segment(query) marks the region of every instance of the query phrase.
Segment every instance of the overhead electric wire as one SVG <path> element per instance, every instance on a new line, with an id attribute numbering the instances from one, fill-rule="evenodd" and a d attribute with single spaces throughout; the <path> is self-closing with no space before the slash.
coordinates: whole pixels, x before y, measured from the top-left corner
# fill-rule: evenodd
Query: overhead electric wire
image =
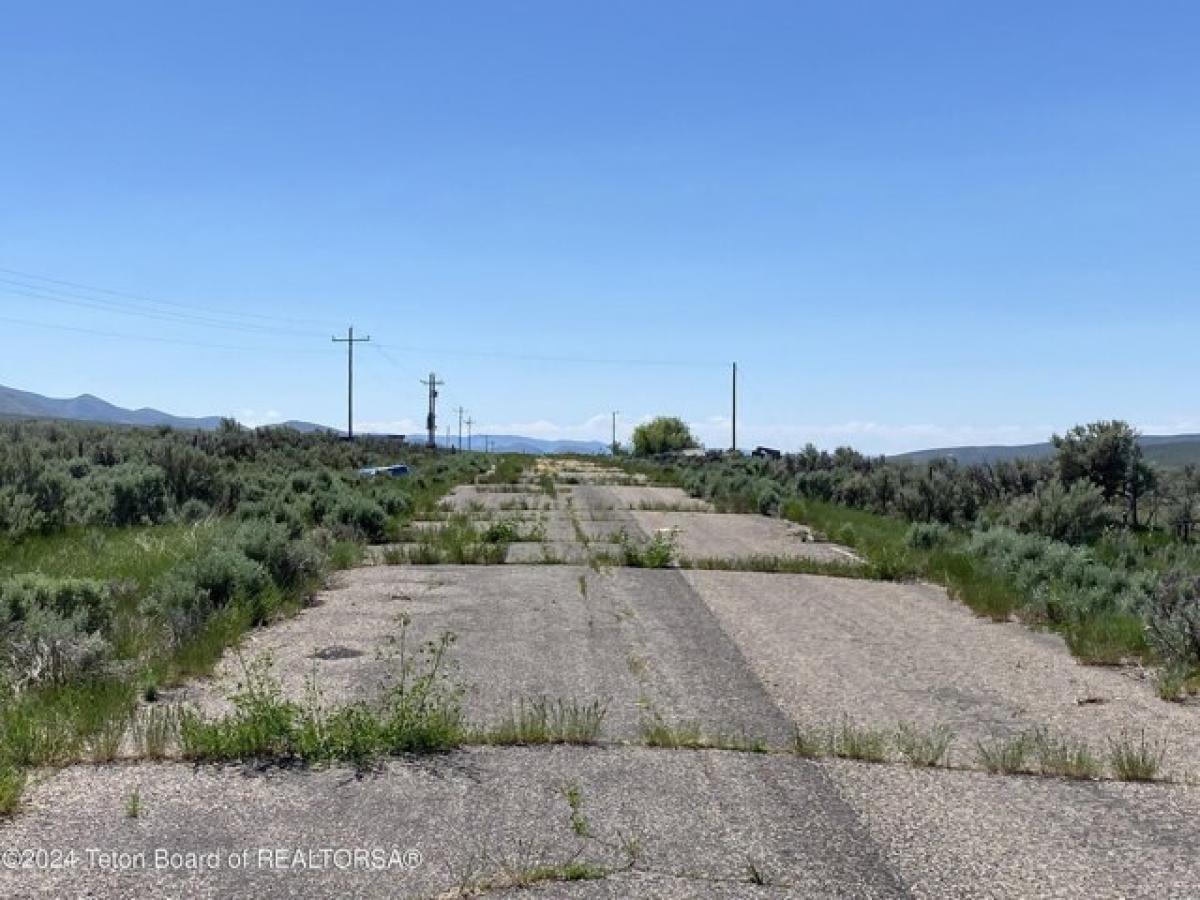
<path id="1" fill-rule="evenodd" d="M 285 322 L 290 324 L 305 323 L 329 328 L 335 320 L 311 319 L 293 316 L 270 315 L 229 310 L 218 310 L 154 298 L 128 292 L 93 286 L 69 280 L 34 274 L 0 266 L 0 272 L 20 278 L 33 280 L 126 299 L 156 305 L 171 307 L 217 317 L 252 319 L 276 323 Z"/>
<path id="2" fill-rule="evenodd" d="M 170 308 L 166 309 L 146 309 L 127 302 L 102 298 L 0 276 L 0 293 L 81 308 L 180 325 L 264 335 L 287 335 L 309 339 L 325 340 L 325 334 L 286 327 L 295 323 L 314 322 L 319 320 L 207 309 L 47 276 L 37 275 L 0 266 L 0 273 L 104 295 Z M 725 367 L 728 363 L 712 361 L 590 357 L 391 344 L 376 341 L 367 345 L 395 367 L 406 368 L 388 350 L 428 355 L 563 364 L 707 368 Z M 151 338 L 75 326 L 58 326 L 42 322 L 10 318 L 2 320 L 17 324 L 94 334 L 107 337 L 162 342 L 236 350 L 258 350 L 181 339 Z M 270 325 L 230 319 L 251 319 L 288 325 Z"/>
<path id="3" fill-rule="evenodd" d="M 0 316 L 0 322 L 47 329 L 65 331 L 118 339 L 170 344 L 253 353 L 316 354 L 328 355 L 329 351 L 325 350 L 285 347 L 256 347 L 225 345 L 207 342 L 114 332 L 84 327 L 33 321 L 14 317 Z"/>
<path id="4" fill-rule="evenodd" d="M 516 353 L 500 351 L 481 351 L 411 346 L 373 342 L 372 346 L 377 350 L 382 351 L 389 349 L 412 353 L 435 354 L 439 356 L 459 356 L 502 359 L 518 361 L 588 364 L 703 368 L 728 367 L 727 362 L 702 361 L 601 358 L 562 356 Z"/>
<path id="5" fill-rule="evenodd" d="M 88 297 L 81 295 L 47 290 L 37 286 L 0 278 L 0 292 L 76 307 L 164 322 L 224 330 L 260 334 L 286 334 L 310 338 L 319 336 L 316 332 L 306 332 L 274 326 L 229 322 L 191 314 L 141 309 L 125 304 Z"/>

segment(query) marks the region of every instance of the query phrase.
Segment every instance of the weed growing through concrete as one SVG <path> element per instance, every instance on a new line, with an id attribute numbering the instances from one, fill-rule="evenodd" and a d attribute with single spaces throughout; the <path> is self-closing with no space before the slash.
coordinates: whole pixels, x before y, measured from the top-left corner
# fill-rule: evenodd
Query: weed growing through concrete
<path id="1" fill-rule="evenodd" d="M 1102 764 L 1085 741 L 1063 736 L 1053 736 L 1043 729 L 1039 729 L 1032 734 L 1030 741 L 1033 757 L 1041 774 L 1078 779 L 1091 779 L 1098 778 L 1102 771 Z"/>
<path id="2" fill-rule="evenodd" d="M 1158 741 L 1147 741 L 1144 728 L 1136 741 L 1124 730 L 1118 739 L 1109 739 L 1109 764 L 1116 778 L 1123 781 L 1151 781 L 1155 779 L 1165 756 L 1165 743 Z"/>
<path id="3" fill-rule="evenodd" d="M 407 618 L 401 619 L 398 665 L 385 684 L 383 694 L 376 703 L 357 703 L 327 711 L 313 690 L 304 704 L 283 698 L 279 683 L 270 673 L 270 658 L 262 658 L 246 668 L 242 686 L 232 698 L 235 712 L 219 719 L 206 719 L 189 709 L 180 718 L 180 739 L 184 757 L 199 760 L 293 759 L 308 763 L 347 761 L 362 767 L 387 754 L 433 752 L 449 749 L 461 743 L 465 734 L 461 703 L 462 690 L 449 676 L 446 655 L 454 636 L 448 633 L 422 646 L 416 656 L 409 656 L 405 641 Z"/>
<path id="4" fill-rule="evenodd" d="M 660 713 L 655 712 L 648 718 L 643 719 L 640 725 L 640 733 L 642 741 L 646 746 L 673 749 L 701 749 L 709 746 L 698 724 L 689 722 L 672 724 L 666 721 Z"/>
<path id="5" fill-rule="evenodd" d="M 833 755 L 842 758 L 853 759 L 868 762 L 883 762 L 887 760 L 889 747 L 888 736 L 884 731 L 857 725 L 845 718 L 839 726 L 831 731 L 831 748 Z"/>
<path id="6" fill-rule="evenodd" d="M 849 561 L 820 560 L 802 557 L 762 555 L 753 555 L 748 557 L 728 558 L 681 558 L 678 564 L 680 568 L 706 570 L 739 571 L 785 574 L 805 574 L 871 580 L 882 580 L 881 570 L 868 564 Z"/>
<path id="7" fill-rule="evenodd" d="M 928 729 L 923 729 L 913 723 L 902 723 L 897 726 L 894 742 L 897 750 L 909 764 L 919 767 L 935 767 L 947 764 L 948 755 L 955 736 L 953 731 L 947 726 L 940 724 Z"/>
<path id="8" fill-rule="evenodd" d="M 797 755 L 803 758 L 812 759 L 824 756 L 828 753 L 829 747 L 828 732 L 816 727 L 804 725 L 797 725 L 794 732 L 792 750 Z"/>
<path id="9" fill-rule="evenodd" d="M 126 817 L 135 819 L 141 817 L 143 810 L 140 792 L 140 788 L 135 786 L 126 800 L 125 811 Z"/>
<path id="10" fill-rule="evenodd" d="M 582 790 L 577 783 L 572 782 L 563 786 L 562 792 L 570 807 L 570 821 L 573 832 L 579 837 L 584 838 L 589 837 L 591 832 L 589 823 L 583 812 L 583 797 Z"/>
<path id="11" fill-rule="evenodd" d="M 177 743 L 179 731 L 179 711 L 175 706 L 155 705 L 139 711 L 132 721 L 132 735 L 135 748 L 140 757 L 153 760 L 166 758 Z"/>
<path id="12" fill-rule="evenodd" d="M 1026 762 L 1031 750 L 1030 736 L 1024 733 L 1015 737 L 1005 737 L 977 742 L 976 749 L 977 753 L 976 758 L 985 771 L 994 774 L 1010 774 L 1026 772 Z"/>
<path id="13" fill-rule="evenodd" d="M 621 549 L 621 560 L 625 566 L 641 568 L 667 568 L 673 564 L 677 549 L 677 532 L 673 530 L 663 530 L 656 533 L 646 546 L 639 546 L 626 532 L 622 531 L 620 543 Z"/>
<path id="14" fill-rule="evenodd" d="M 473 738 L 480 743 L 502 745 L 571 744 L 592 744 L 598 739 L 607 710 L 607 703 L 599 700 L 583 701 L 573 699 L 521 698 L 501 722 L 491 728 L 477 733 Z"/>

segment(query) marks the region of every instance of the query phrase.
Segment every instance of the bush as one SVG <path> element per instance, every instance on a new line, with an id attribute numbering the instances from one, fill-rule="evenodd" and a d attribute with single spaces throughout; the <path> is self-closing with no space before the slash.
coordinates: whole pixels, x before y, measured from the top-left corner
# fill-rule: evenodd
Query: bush
<path id="1" fill-rule="evenodd" d="M 911 525 L 905 535 L 905 542 L 908 547 L 919 550 L 930 550 L 942 547 L 949 542 L 950 534 L 950 528 L 942 523 L 932 522 L 916 522 Z"/>
<path id="2" fill-rule="evenodd" d="M 1188 571 L 1173 570 L 1162 577 L 1150 600 L 1146 611 L 1148 639 L 1165 660 L 1194 667 L 1200 664 L 1200 575 Z"/>
<path id="3" fill-rule="evenodd" d="M 331 509 L 330 517 L 335 525 L 369 541 L 376 542 L 383 540 L 386 532 L 387 516 L 382 506 L 377 502 L 369 498 L 352 495 L 343 495 Z"/>
<path id="4" fill-rule="evenodd" d="M 119 526 L 154 524 L 162 521 L 166 515 L 168 495 L 165 473 L 157 466 L 132 464 L 115 468 L 111 474 L 111 508 L 110 517 L 112 524 Z"/>
<path id="5" fill-rule="evenodd" d="M 95 673 L 108 656 L 111 648 L 102 633 L 110 626 L 113 612 L 112 591 L 101 582 L 81 579 L 62 579 L 25 573 L 0 582 L 0 647 L 8 660 L 9 676 L 16 685 L 23 686 L 63 682 Z"/>
<path id="6" fill-rule="evenodd" d="M 204 520 L 212 515 L 211 507 L 203 501 L 198 499 L 189 499 L 180 507 L 179 514 L 179 519 L 183 522 L 189 524 L 194 524 Z"/>
<path id="7" fill-rule="evenodd" d="M 305 540 L 293 540 L 287 527 L 283 523 L 266 521 L 252 521 L 241 524 L 237 534 L 237 544 L 246 557 L 264 566 L 271 577 L 278 585 L 286 589 L 300 586 L 318 576 L 324 566 L 324 556 L 313 542 Z"/>
<path id="8" fill-rule="evenodd" d="M 1090 482 L 1081 480 L 1074 482 L 1068 487 L 1055 478 L 1033 494 L 1017 498 L 1010 503 L 1003 513 L 1004 523 L 1023 533 L 1037 533 L 1052 539 L 1074 544 L 1090 543 L 1097 539 L 1117 521 L 1101 490 Z"/>

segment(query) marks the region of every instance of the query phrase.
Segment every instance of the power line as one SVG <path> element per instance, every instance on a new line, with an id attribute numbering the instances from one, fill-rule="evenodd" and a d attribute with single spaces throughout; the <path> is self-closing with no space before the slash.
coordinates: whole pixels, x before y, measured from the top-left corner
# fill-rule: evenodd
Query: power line
<path id="1" fill-rule="evenodd" d="M 80 295 L 48 290 L 36 285 L 29 285 L 9 279 L 0 278 L 0 292 L 77 307 L 160 321 L 218 329 L 263 334 L 286 333 L 310 338 L 314 333 L 291 329 L 247 323 L 226 322 L 208 317 L 167 311 L 141 309 L 127 304 L 93 298 Z M 17 287 L 6 287 L 2 285 L 14 285 Z"/>
<path id="2" fill-rule="evenodd" d="M 324 353 L 321 351 L 292 348 L 266 347 L 251 347 L 219 344 L 208 342 L 150 336 L 136 335 L 77 326 L 73 326 L 40 322 L 18 318 L 0 316 L 0 321 L 25 326 L 78 333 L 124 340 L 128 340 L 168 344 L 253 353 L 270 353 L 303 354 Z"/>
<path id="3" fill-rule="evenodd" d="M 324 326 L 329 325 L 332 320 L 305 319 L 293 316 L 275 316 L 231 310 L 214 310 L 203 307 L 158 299 L 123 291 L 89 285 L 78 282 L 25 272 L 0 266 L 0 272 L 20 278 L 33 280 L 126 299 L 212 315 L 234 318 L 256 319 L 272 323 L 286 322 L 290 324 L 301 322 Z"/>
<path id="4" fill-rule="evenodd" d="M 410 346 L 381 343 L 373 346 L 413 353 L 424 353 L 451 356 L 461 356 L 543 362 L 562 363 L 661 366 L 707 368 L 726 367 L 726 362 L 704 361 L 632 359 L 575 357 L 516 353 L 497 351 L 472 351 L 449 348 L 437 348 Z"/>

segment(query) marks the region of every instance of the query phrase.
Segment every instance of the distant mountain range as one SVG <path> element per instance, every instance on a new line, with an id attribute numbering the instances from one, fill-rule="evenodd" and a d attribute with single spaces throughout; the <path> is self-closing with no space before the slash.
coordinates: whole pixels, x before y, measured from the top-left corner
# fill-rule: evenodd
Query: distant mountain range
<path id="1" fill-rule="evenodd" d="M 84 394 L 70 399 L 57 399 L 0 385 L 0 417 L 74 420 L 105 424 L 136 426 L 168 426 L 179 429 L 215 430 L 222 420 L 221 416 L 181 417 L 150 408 L 132 410 L 119 407 L 91 394 Z M 595 454 L 608 452 L 607 444 L 597 441 L 546 440 L 515 435 L 487 435 L 491 448 L 498 452 L 523 453 L 570 453 Z M 279 424 L 304 432 L 341 430 L 305 421 L 290 420 Z M 476 435 L 471 442 L 474 449 L 484 449 L 484 436 Z M 457 438 L 447 442 L 439 438 L 438 444 L 445 446 L 457 446 Z M 424 442 L 424 434 L 413 438 Z"/>
<path id="2" fill-rule="evenodd" d="M 1034 459 L 1050 457 L 1056 452 L 1050 442 L 1009 446 L 971 446 L 930 449 L 889 456 L 892 461 L 917 463 L 928 462 L 938 459 L 953 459 L 964 465 L 982 464 L 1023 458 Z M 1144 435 L 1139 439 L 1146 459 L 1163 466 L 1180 466 L 1190 463 L 1200 464 L 1200 434 L 1183 435 Z"/>
<path id="3" fill-rule="evenodd" d="M 190 417 L 175 416 L 152 408 L 128 409 L 116 406 L 91 394 L 84 394 L 70 399 L 57 399 L 0 385 L 0 416 L 15 417 L 64 419 L 109 424 L 139 426 L 157 426 L 164 425 L 180 429 L 216 430 L 224 416 Z M 281 424 L 302 431 L 331 430 L 317 424 L 300 421 L 290 421 Z"/>

